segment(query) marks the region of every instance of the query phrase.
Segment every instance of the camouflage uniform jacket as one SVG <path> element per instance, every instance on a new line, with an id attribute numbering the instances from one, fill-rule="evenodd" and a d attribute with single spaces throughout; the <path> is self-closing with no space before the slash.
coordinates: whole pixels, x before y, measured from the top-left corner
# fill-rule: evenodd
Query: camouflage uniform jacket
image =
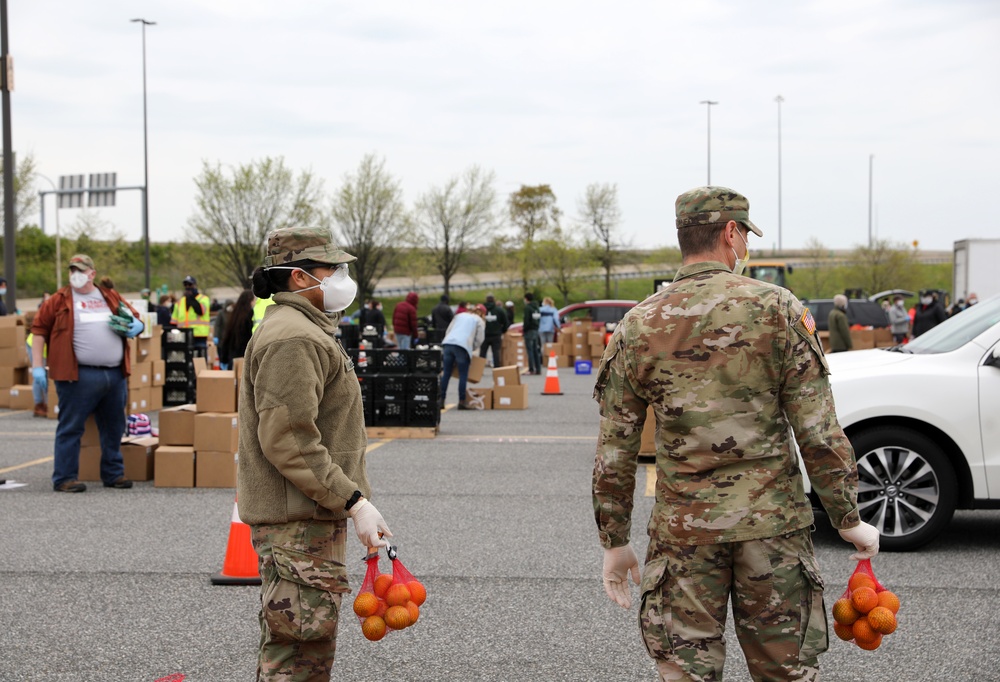
<path id="1" fill-rule="evenodd" d="M 652 539 L 679 545 L 726 543 L 780 535 L 809 526 L 814 519 L 804 489 L 792 436 L 797 440 L 808 475 L 836 529 L 857 525 L 857 472 L 851 447 L 836 418 L 826 364 L 811 315 L 787 289 L 733 275 L 721 262 L 704 262 L 682 266 L 671 285 L 632 308 L 617 327 L 601 361 L 594 397 L 600 402 L 601 424 L 593 477 L 593 501 L 602 546 L 621 546 L 629 541 L 637 456 L 648 404 L 656 413 L 656 493 L 648 530 Z"/>

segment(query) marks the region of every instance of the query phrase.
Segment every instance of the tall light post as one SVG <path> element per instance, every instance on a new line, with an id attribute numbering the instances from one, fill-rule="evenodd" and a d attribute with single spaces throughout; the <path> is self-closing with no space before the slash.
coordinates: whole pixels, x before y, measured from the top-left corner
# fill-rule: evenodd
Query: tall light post
<path id="1" fill-rule="evenodd" d="M 146 76 L 146 61 L 145 30 L 147 25 L 153 25 L 157 23 L 141 18 L 131 19 L 132 24 L 137 22 L 142 25 L 142 54 L 143 76 L 143 118 L 144 152 L 143 215 L 143 229 L 145 264 L 145 285 L 147 289 L 151 288 L 149 224 L 148 195 L 148 140 L 147 117 Z"/>
<path id="2" fill-rule="evenodd" d="M 781 115 L 781 105 L 784 99 L 780 94 L 774 99 L 778 106 L 778 168 L 778 251 L 782 251 L 782 156 Z"/>
<path id="3" fill-rule="evenodd" d="M 699 103 L 701 104 L 705 104 L 707 111 L 707 185 L 711 185 L 711 106 L 718 104 L 718 101 L 704 100 Z"/>
<path id="4" fill-rule="evenodd" d="M 56 277 L 57 281 L 56 286 L 57 290 L 62 288 L 62 272 L 61 249 L 61 237 L 59 217 L 59 196 L 55 183 L 48 177 L 40 173 L 35 173 L 47 182 L 52 186 L 52 192 L 56 197 L 55 212 L 56 234 Z M 40 192 L 41 221 L 44 227 L 44 209 L 45 193 Z"/>
<path id="5" fill-rule="evenodd" d="M 869 160 L 868 207 L 868 245 L 870 249 L 873 245 L 872 230 L 872 199 L 873 177 L 873 161 L 874 155 L 870 153 Z"/>

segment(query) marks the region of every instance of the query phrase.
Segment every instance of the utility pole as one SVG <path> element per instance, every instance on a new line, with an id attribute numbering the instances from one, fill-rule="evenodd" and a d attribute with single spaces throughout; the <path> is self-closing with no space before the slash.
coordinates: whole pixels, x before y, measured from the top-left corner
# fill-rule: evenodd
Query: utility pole
<path id="1" fill-rule="evenodd" d="M 0 0 L 0 89 L 2 93 L 3 194 L 4 198 L 4 275 L 7 280 L 7 309 L 12 315 L 16 310 L 16 228 L 14 210 L 15 199 L 14 182 L 15 169 L 12 145 L 10 95 L 13 88 L 13 59 L 9 53 L 7 4 L 7 0 Z"/>
<path id="2" fill-rule="evenodd" d="M 704 105 L 705 103 L 707 111 L 707 185 L 711 185 L 711 106 L 716 105 L 719 103 L 718 101 L 704 100 L 699 103 Z"/>
<path id="3" fill-rule="evenodd" d="M 874 155 L 870 153 L 869 161 L 868 214 L 868 245 L 871 249 L 873 244 L 872 225 L 872 207 L 873 167 L 873 161 Z"/>
<path id="4" fill-rule="evenodd" d="M 781 119 L 781 105 L 784 99 L 780 94 L 775 99 L 778 111 L 778 251 L 782 252 L 782 142 Z"/>
<path id="5" fill-rule="evenodd" d="M 147 25 L 155 25 L 156 22 L 148 21 L 142 18 L 131 19 L 132 23 L 139 22 L 142 26 L 142 54 L 143 76 L 143 122 L 144 156 L 143 211 L 143 229 L 145 264 L 145 285 L 147 289 L 151 288 L 150 243 L 149 236 L 148 182 L 148 140 L 147 117 L 146 59 L 145 30 Z"/>

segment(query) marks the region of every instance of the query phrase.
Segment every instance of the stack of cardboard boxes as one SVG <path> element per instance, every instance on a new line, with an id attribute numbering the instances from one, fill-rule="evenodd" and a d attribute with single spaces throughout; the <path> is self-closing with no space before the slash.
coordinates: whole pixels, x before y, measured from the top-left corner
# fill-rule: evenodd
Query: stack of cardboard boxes
<path id="1" fill-rule="evenodd" d="M 155 453 L 159 439 L 152 436 L 123 437 L 120 449 L 124 460 L 124 477 L 134 481 L 147 481 L 153 479 Z M 92 414 L 87 420 L 81 442 L 78 475 L 78 480 L 86 482 L 101 481 L 100 470 L 101 451 L 99 433 L 95 418 Z"/>
<path id="2" fill-rule="evenodd" d="M 236 487 L 236 462 L 238 442 L 237 393 L 237 376 L 234 370 L 202 370 L 197 374 L 197 403 L 178 406 L 161 410 L 159 420 L 160 446 L 156 453 L 155 468 L 155 486 L 160 487 Z"/>
<path id="3" fill-rule="evenodd" d="M 577 361 L 583 361 L 597 363 L 603 354 L 605 347 L 605 333 L 594 329 L 590 319 L 586 319 L 573 320 L 570 326 L 561 330 L 559 338 L 555 343 L 545 344 L 543 348 L 543 364 L 547 364 L 548 359 L 552 353 L 556 353 L 558 367 L 563 368 L 573 367 Z"/>
<path id="4" fill-rule="evenodd" d="M 503 366 L 517 366 L 527 370 L 529 366 L 525 342 L 522 334 L 508 332 L 503 335 L 502 339 L 501 358 L 501 362 Z"/>
<path id="5" fill-rule="evenodd" d="M 145 413 L 162 409 L 163 405 L 163 389 L 165 373 L 165 363 L 162 359 L 162 332 L 161 327 L 154 325 L 139 337 L 128 340 L 131 359 L 131 371 L 127 404 L 128 414 Z"/>
<path id="6" fill-rule="evenodd" d="M 528 408 L 528 386 L 520 382 L 521 367 L 517 365 L 493 368 L 493 376 L 494 384 L 491 390 L 492 396 L 492 409 L 499 410 L 523 410 Z"/>
<path id="7" fill-rule="evenodd" d="M 34 408 L 30 371 L 30 358 L 27 351 L 26 340 L 26 330 L 23 316 L 0 316 L 0 407 L 22 410 Z"/>

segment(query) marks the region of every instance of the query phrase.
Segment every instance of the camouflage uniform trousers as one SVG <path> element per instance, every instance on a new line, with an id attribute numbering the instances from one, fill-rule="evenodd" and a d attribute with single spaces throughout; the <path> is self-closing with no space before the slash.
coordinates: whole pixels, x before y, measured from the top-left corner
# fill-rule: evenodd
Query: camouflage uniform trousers
<path id="1" fill-rule="evenodd" d="M 643 577 L 639 620 L 644 642 L 662 680 L 704 682 L 722 680 L 725 651 L 724 632 L 729 598 L 732 593 L 735 628 L 753 680 L 819 680 L 818 655 L 828 649 L 827 623 L 823 599 L 823 587 L 808 528 L 780 536 L 733 543 L 682 546 L 651 542 Z"/>
<path id="2" fill-rule="evenodd" d="M 252 543 L 258 555 L 261 577 L 260 646 L 256 680 L 291 682 L 329 681 L 335 655 L 336 637 L 342 594 L 349 591 L 345 561 L 346 543 L 346 521 L 306 520 L 279 524 L 252 525 Z"/>

